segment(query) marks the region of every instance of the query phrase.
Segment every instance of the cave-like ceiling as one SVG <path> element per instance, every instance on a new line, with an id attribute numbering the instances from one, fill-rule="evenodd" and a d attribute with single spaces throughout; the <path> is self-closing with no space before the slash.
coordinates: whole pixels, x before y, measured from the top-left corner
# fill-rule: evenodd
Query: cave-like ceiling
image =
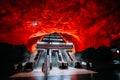
<path id="1" fill-rule="evenodd" d="M 25 44 L 32 52 L 33 45 L 45 35 L 51 33 L 56 32 L 61 34 L 65 40 L 71 41 L 74 43 L 76 51 L 80 51 L 89 47 L 94 46 L 92 47 L 106 46 L 110 46 L 112 41 L 117 39 L 120 38 L 120 0 L 1 0 L 0 3 L 0 42 L 6 42 L 12 44 Z"/>

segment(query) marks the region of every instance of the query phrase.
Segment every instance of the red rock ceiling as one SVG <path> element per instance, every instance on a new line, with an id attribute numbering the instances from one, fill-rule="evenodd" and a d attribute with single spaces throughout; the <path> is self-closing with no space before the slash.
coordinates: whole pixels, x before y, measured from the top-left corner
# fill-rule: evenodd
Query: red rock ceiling
<path id="1" fill-rule="evenodd" d="M 92 47 L 106 46 L 110 46 L 112 40 L 114 40 L 120 38 L 120 1 L 118 0 L 1 0 L 0 3 L 0 42 L 6 42 L 12 44 L 24 44 L 32 51 L 33 48 L 35 43 L 43 37 L 41 36 L 55 32 L 59 33 L 63 36 L 65 40 L 69 40 L 73 42 L 75 46 L 76 51 L 80 51 L 89 47 L 94 46 Z M 31 24 L 35 21 L 38 23 L 35 25 Z"/>

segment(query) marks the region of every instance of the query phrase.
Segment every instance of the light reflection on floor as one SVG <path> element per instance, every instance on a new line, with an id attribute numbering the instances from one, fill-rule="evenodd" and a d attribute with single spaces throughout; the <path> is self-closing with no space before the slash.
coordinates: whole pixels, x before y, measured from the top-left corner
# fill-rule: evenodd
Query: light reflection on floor
<path id="1" fill-rule="evenodd" d="M 53 68 L 50 72 L 48 76 L 48 77 L 51 76 L 58 76 L 57 79 L 58 80 L 58 78 L 63 78 L 62 80 L 66 79 L 69 80 L 70 76 L 71 75 L 84 74 L 91 74 L 98 73 L 90 70 L 82 69 L 77 69 L 73 68 L 65 69 L 62 70 L 57 68 Z M 42 77 L 40 78 L 45 78 L 41 76 L 45 76 L 44 75 L 41 70 L 42 69 L 35 69 L 35 70 L 31 72 L 27 72 L 17 73 L 9 77 L 11 78 L 15 78 L 20 77 L 18 78 L 23 77 L 36 77 L 36 78 L 40 76 Z M 49 78 L 53 78 L 55 77 L 51 77 Z M 53 79 L 49 79 L 52 80 L 53 80 Z M 55 80 L 56 79 L 54 79 L 54 80 Z M 61 80 L 62 79 L 60 79 L 60 80 Z"/>

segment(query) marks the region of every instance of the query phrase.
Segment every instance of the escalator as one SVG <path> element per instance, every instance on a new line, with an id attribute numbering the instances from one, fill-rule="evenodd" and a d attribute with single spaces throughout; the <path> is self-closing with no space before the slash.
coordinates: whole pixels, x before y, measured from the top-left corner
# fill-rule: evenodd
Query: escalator
<path id="1" fill-rule="evenodd" d="M 46 52 L 40 52 L 42 53 L 38 53 L 40 54 L 38 58 L 38 59 L 35 64 L 36 68 L 39 68 L 40 67 L 41 69 L 42 65 L 43 61 L 44 63 L 45 53 Z"/>
<path id="2" fill-rule="evenodd" d="M 52 58 L 52 66 L 54 67 L 58 67 L 58 62 L 59 62 L 57 58 L 57 51 L 53 50 L 52 53 L 51 60 Z"/>
<path id="3" fill-rule="evenodd" d="M 73 62 L 70 58 L 70 57 L 65 50 L 60 50 L 62 54 L 64 61 L 68 63 L 68 64 L 71 68 L 73 66 Z"/>
<path id="4" fill-rule="evenodd" d="M 81 63 L 82 62 L 77 61 L 75 57 L 71 52 L 67 52 L 67 54 L 69 57 L 72 63 L 72 67 L 73 66 L 76 68 L 82 68 Z"/>
<path id="5" fill-rule="evenodd" d="M 68 62 L 67 56 L 66 55 L 63 50 L 60 50 L 60 52 L 62 56 L 64 61 L 67 62 Z"/>
<path id="6" fill-rule="evenodd" d="M 68 63 L 65 61 L 64 61 L 61 51 L 60 50 L 55 54 L 57 54 L 58 64 L 59 68 L 62 69 L 68 69 Z"/>
<path id="7" fill-rule="evenodd" d="M 56 33 L 52 33 L 52 34 L 47 35 L 43 37 L 43 39 L 38 42 L 37 43 L 36 48 L 37 50 L 42 49 L 46 49 L 48 50 L 44 52 L 47 52 L 49 54 L 50 60 L 50 66 L 62 68 L 64 67 L 68 68 L 68 62 L 69 62 L 71 61 L 67 59 L 68 55 L 66 55 L 66 54 L 63 50 L 63 52 L 60 50 L 64 49 L 62 50 L 68 49 L 72 49 L 73 48 L 73 44 L 70 44 L 68 41 L 67 45 L 65 41 L 60 34 Z M 37 65 L 41 67 L 43 62 L 44 62 L 45 57 L 45 53 L 43 52 L 42 52 L 39 61 L 38 59 L 38 64 Z"/>
<path id="8" fill-rule="evenodd" d="M 62 55 L 60 51 L 59 51 L 55 54 L 57 54 L 58 62 L 64 62 Z"/>

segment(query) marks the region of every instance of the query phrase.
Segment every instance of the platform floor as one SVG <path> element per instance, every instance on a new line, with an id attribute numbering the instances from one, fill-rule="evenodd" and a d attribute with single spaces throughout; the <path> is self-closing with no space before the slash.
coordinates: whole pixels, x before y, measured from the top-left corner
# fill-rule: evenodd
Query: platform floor
<path id="1" fill-rule="evenodd" d="M 88 74 L 92 76 L 92 75 L 97 73 L 97 72 L 89 70 L 83 69 L 74 69 L 76 68 L 63 69 L 53 68 L 50 72 L 47 77 L 45 76 L 43 72 L 42 72 L 40 68 L 36 69 L 31 72 L 25 72 L 17 73 L 9 77 L 10 80 L 25 80 L 23 79 L 28 80 L 45 80 L 45 78 L 48 80 L 80 80 L 76 78 L 75 75 L 86 74 Z"/>
<path id="2" fill-rule="evenodd" d="M 41 71 L 41 69 L 35 69 L 35 70 L 31 72 L 27 72 L 17 73 L 11 76 L 7 79 L 5 80 L 120 80 L 120 70 L 110 71 L 101 72 L 97 72 L 89 70 L 83 69 L 78 69 L 70 68 L 67 70 L 62 70 L 54 68 L 54 69 L 50 71 L 50 73 L 47 77 L 45 76 L 44 75 Z"/>

